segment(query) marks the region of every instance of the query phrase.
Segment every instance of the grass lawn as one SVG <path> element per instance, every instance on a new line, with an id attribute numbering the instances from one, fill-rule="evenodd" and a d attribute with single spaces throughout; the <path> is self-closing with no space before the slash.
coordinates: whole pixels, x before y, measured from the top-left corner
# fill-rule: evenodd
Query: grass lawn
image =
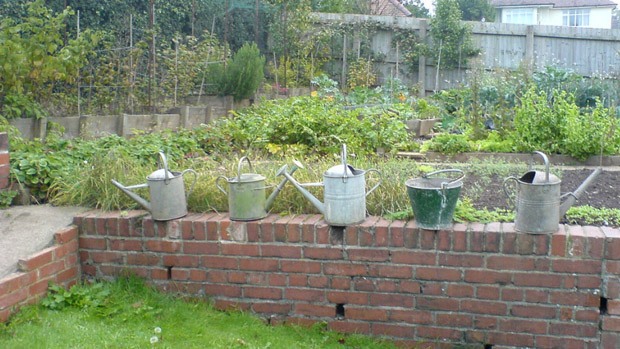
<path id="1" fill-rule="evenodd" d="M 37 305 L 25 307 L 6 324 L 0 324 L 0 348 L 207 348 L 397 348 L 394 344 L 363 336 L 341 334 L 326 330 L 324 325 L 317 324 L 311 328 L 295 326 L 269 326 L 257 317 L 240 312 L 225 312 L 214 309 L 204 300 L 190 300 L 159 292 L 144 284 L 142 280 L 130 277 L 107 283 L 96 283 L 88 286 L 78 285 L 67 291 L 52 285 L 47 298 Z"/>

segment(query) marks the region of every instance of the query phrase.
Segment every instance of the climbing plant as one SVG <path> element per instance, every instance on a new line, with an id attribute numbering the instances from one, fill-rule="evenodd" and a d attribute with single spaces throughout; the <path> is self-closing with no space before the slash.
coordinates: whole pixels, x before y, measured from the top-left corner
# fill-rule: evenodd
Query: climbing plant
<path id="1" fill-rule="evenodd" d="M 462 17 L 462 13 L 456 0 L 437 0 L 436 5 L 436 12 L 430 23 L 430 31 L 432 42 L 430 53 L 439 68 L 459 68 L 465 66 L 468 58 L 478 54 L 479 50 L 473 44 L 471 28 L 466 24 L 461 21 Z"/>

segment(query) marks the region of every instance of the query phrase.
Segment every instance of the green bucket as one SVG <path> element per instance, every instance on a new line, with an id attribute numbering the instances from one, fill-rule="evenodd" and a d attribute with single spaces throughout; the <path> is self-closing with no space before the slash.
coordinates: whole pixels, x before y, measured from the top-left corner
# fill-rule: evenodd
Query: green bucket
<path id="1" fill-rule="evenodd" d="M 463 170 L 453 169 L 447 169 L 429 173 L 424 175 L 420 178 L 410 179 L 406 181 L 407 191 L 413 211 L 415 221 L 420 228 L 431 230 L 436 230 L 445 229 L 451 227 L 454 213 L 460 192 L 464 175 Z M 428 178 L 433 175 L 450 172 L 459 173 L 459 177 L 455 179 L 445 178 Z"/>

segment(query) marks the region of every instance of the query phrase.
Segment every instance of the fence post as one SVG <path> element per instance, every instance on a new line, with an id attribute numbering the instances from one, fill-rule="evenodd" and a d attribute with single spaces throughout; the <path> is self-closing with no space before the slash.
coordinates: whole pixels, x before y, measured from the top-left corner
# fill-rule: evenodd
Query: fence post
<path id="1" fill-rule="evenodd" d="M 526 34 L 525 57 L 525 61 L 527 69 L 528 74 L 532 74 L 534 67 L 534 25 L 529 25 L 526 29 Z"/>
<path id="2" fill-rule="evenodd" d="M 46 117 L 41 117 L 43 118 L 35 119 L 34 121 L 33 134 L 33 138 L 38 138 L 42 140 L 45 140 L 47 131 L 47 121 L 48 121 Z"/>
<path id="3" fill-rule="evenodd" d="M 426 79 L 426 57 L 423 55 L 419 57 L 418 74 L 419 93 L 419 97 L 425 97 L 426 85 L 425 83 Z M 427 20 L 420 20 L 419 38 L 422 43 L 426 43 L 427 39 Z"/>
<path id="4" fill-rule="evenodd" d="M 188 106 L 184 106 L 180 108 L 180 127 L 186 129 L 188 128 L 190 109 L 190 107 Z"/>

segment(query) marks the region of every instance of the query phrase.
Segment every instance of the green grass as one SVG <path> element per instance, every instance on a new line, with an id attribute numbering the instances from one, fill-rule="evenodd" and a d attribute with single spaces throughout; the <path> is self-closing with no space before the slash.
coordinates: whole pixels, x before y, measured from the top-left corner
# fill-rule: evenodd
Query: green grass
<path id="1" fill-rule="evenodd" d="M 326 324 L 319 323 L 310 328 L 289 325 L 269 326 L 259 318 L 246 313 L 218 311 L 203 299 L 183 299 L 178 296 L 160 293 L 136 278 L 128 277 L 109 283 L 97 283 L 93 285 L 76 285 L 68 292 L 52 285 L 47 299 L 37 305 L 25 307 L 5 324 L 0 324 L 0 348 L 171 348 L 370 348 L 397 348 L 393 343 L 358 335 L 346 335 L 326 330 Z"/>

